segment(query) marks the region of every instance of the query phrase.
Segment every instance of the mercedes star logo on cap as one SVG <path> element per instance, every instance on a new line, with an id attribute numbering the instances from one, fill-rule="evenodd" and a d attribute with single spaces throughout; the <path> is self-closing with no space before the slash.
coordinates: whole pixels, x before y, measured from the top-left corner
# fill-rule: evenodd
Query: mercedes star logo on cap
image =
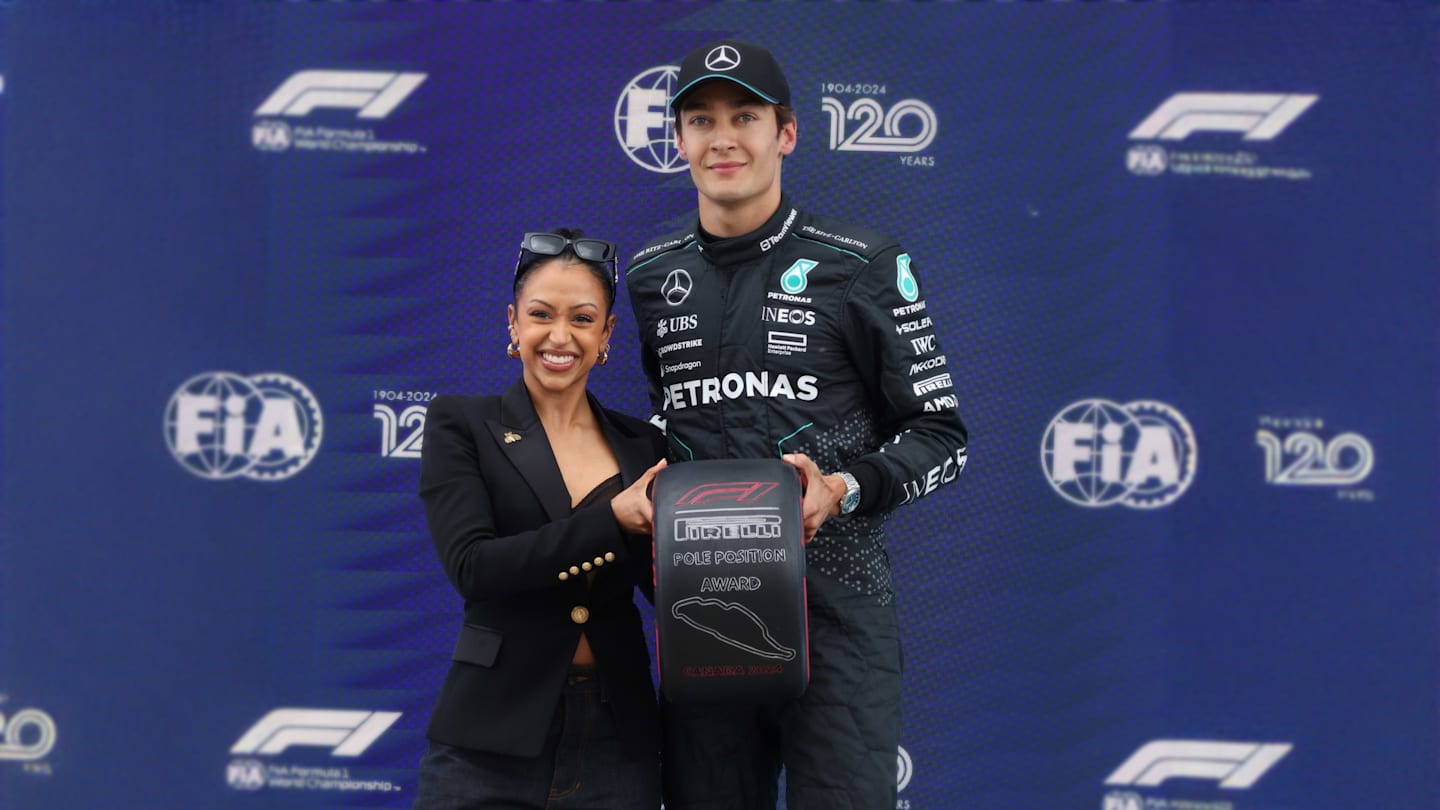
<path id="1" fill-rule="evenodd" d="M 739 66 L 740 58 L 738 50 L 729 45 L 719 45 L 706 54 L 705 63 L 706 69 L 718 71 L 729 71 Z"/>

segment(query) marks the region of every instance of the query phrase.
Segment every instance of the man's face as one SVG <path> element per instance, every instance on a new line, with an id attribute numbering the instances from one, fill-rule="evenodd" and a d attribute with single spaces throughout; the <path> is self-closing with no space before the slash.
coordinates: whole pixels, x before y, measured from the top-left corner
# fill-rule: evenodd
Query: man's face
<path id="1" fill-rule="evenodd" d="M 702 84 L 687 94 L 678 113 L 677 143 L 680 154 L 689 162 L 691 176 L 701 196 L 711 202 L 725 207 L 736 208 L 757 200 L 768 201 L 779 196 L 781 157 L 792 152 L 796 143 L 796 124 L 792 121 L 777 130 L 774 107 L 735 83 L 723 80 L 713 80 Z"/>

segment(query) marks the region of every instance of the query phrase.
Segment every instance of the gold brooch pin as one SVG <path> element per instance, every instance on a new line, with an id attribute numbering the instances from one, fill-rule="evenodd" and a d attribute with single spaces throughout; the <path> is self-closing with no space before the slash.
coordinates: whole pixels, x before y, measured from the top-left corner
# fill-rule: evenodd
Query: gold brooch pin
<path id="1" fill-rule="evenodd" d="M 511 444 L 520 441 L 523 437 L 516 433 L 507 431 L 503 437 L 504 443 Z"/>

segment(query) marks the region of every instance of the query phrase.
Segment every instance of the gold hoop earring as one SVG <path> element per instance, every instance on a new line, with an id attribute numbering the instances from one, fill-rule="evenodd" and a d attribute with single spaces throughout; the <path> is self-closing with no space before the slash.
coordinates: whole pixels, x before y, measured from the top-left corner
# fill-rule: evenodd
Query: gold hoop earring
<path id="1" fill-rule="evenodd" d="M 610 348 L 607 344 L 597 356 L 597 365 L 604 366 L 608 361 Z"/>
<path id="2" fill-rule="evenodd" d="M 515 343 L 512 341 L 507 345 L 506 352 L 507 356 L 511 358 L 519 358 L 521 355 L 519 350 Z"/>

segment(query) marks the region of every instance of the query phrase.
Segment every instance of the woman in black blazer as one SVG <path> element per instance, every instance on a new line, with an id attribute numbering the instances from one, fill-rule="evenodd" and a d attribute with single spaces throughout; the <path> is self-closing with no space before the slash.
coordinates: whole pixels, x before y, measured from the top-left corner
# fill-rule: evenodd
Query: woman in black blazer
<path id="1" fill-rule="evenodd" d="M 522 377 L 500 396 L 440 396 L 428 404 L 419 486 L 431 534 L 447 577 L 465 600 L 464 621 L 427 734 L 431 745 L 421 764 L 416 810 L 475 808 L 577 808 L 653 810 L 659 806 L 658 719 L 648 652 L 633 595 L 636 584 L 651 589 L 648 486 L 664 463 L 663 434 L 643 421 L 605 409 L 585 390 L 590 369 L 606 362 L 615 319 L 616 258 L 614 245 L 564 229 L 553 234 L 526 233 L 516 270 L 507 353 L 521 360 Z"/>

